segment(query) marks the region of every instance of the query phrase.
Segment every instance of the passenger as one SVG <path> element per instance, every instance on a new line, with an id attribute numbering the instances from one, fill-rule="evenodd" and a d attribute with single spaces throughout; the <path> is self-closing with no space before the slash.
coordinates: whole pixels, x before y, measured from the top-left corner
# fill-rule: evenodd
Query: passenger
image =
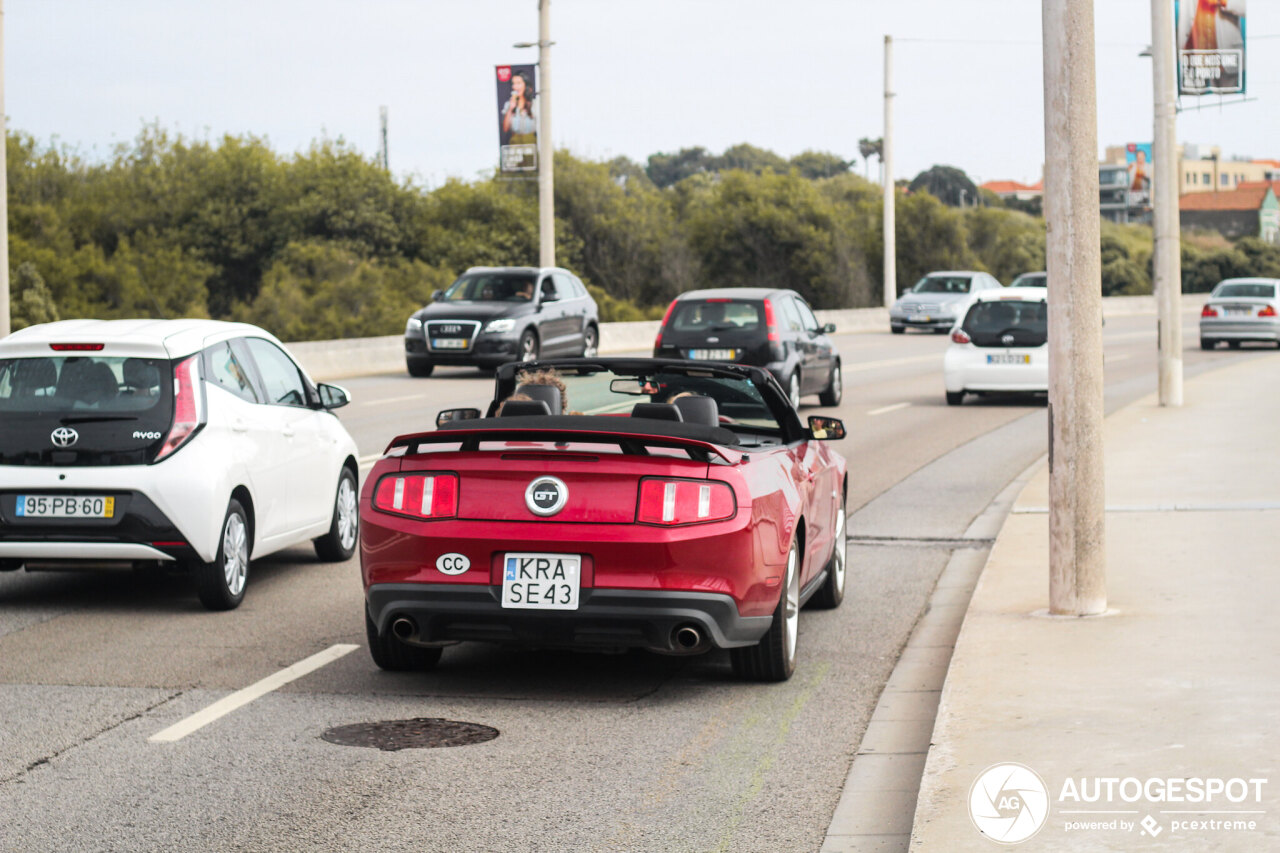
<path id="1" fill-rule="evenodd" d="M 507 402 L 532 401 L 532 398 L 527 395 L 520 393 L 514 393 L 499 404 L 495 412 L 495 416 L 500 416 Z"/>
<path id="2" fill-rule="evenodd" d="M 534 371 L 518 373 L 516 379 L 516 386 L 545 385 L 558 389 L 560 397 L 560 414 L 564 414 L 568 411 L 567 396 L 567 387 L 557 371 L 552 368 L 545 368 Z"/>

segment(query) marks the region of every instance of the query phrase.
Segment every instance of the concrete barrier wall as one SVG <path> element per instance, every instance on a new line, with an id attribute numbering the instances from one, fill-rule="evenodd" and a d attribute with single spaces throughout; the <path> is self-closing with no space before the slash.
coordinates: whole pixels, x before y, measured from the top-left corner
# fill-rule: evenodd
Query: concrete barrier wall
<path id="1" fill-rule="evenodd" d="M 313 378 L 321 381 L 388 372 L 401 372 L 405 370 L 402 335 L 379 337 L 291 343 L 288 348 Z M 602 323 L 600 349 L 603 354 L 640 351 L 650 352 L 660 324 L 656 321 Z M 888 309 L 878 308 L 822 310 L 814 312 L 821 323 L 834 323 L 837 334 L 888 331 Z M 1105 317 L 1156 314 L 1156 306 L 1154 296 L 1116 296 L 1103 299 L 1103 312 Z M 1182 297 L 1183 312 L 1199 312 L 1208 294 L 1189 294 Z"/>

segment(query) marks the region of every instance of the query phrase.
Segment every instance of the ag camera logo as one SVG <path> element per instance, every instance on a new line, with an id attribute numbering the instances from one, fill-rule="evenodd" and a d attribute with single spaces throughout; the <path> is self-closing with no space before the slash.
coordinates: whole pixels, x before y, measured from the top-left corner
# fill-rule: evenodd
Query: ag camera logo
<path id="1" fill-rule="evenodd" d="M 969 793 L 969 811 L 972 822 L 978 831 L 992 840 L 1004 844 L 1016 844 L 1033 837 L 1046 823 L 1049 812 L 1049 794 L 1043 779 L 1034 771 L 1023 765 L 1015 763 L 1000 763 L 987 768 L 974 781 Z"/>

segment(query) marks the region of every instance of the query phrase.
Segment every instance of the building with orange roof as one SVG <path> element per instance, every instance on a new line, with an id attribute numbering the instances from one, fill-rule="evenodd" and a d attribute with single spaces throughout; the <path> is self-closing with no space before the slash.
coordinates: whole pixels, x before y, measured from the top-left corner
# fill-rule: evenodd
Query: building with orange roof
<path id="1" fill-rule="evenodd" d="M 1189 193 L 1180 197 L 1180 222 L 1183 229 L 1199 228 L 1217 231 L 1230 240 L 1254 235 L 1270 243 L 1280 242 L 1280 201 L 1272 184 L 1262 183 L 1257 186 L 1226 191 Z"/>
<path id="2" fill-rule="evenodd" d="M 1007 180 L 993 180 L 981 184 L 979 188 L 988 190 L 1005 200 L 1011 198 L 1021 201 L 1029 201 L 1043 196 L 1043 181 L 1038 181 L 1034 184 L 1024 184 L 1017 181 Z"/>

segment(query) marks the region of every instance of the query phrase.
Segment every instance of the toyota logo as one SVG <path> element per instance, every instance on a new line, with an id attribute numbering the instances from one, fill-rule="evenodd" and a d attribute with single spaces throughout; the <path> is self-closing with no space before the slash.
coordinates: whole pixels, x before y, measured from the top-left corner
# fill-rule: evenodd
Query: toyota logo
<path id="1" fill-rule="evenodd" d="M 1011 334 L 1006 334 L 1001 337 L 1001 341 L 1003 345 L 1010 346 L 1015 342 L 1015 336 Z"/>
<path id="2" fill-rule="evenodd" d="M 561 511 L 567 502 L 568 490 L 564 482 L 555 477 L 543 476 L 532 481 L 526 489 L 525 498 L 527 508 L 536 515 L 543 516 L 551 516 Z"/>
<path id="3" fill-rule="evenodd" d="M 79 437 L 78 432 L 74 429 L 67 427 L 59 427 L 51 432 L 51 439 L 53 444 L 61 448 L 69 447 L 77 442 Z"/>

